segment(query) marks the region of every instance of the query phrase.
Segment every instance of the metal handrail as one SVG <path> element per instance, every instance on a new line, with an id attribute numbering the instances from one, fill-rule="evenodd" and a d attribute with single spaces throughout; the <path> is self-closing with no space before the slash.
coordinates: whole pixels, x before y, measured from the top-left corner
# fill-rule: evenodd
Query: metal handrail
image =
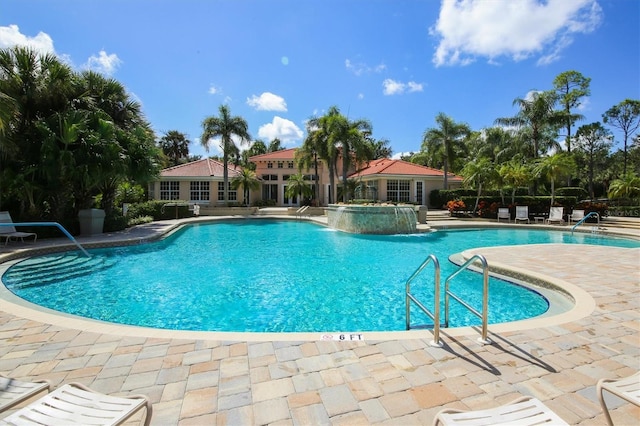
<path id="1" fill-rule="evenodd" d="M 571 233 L 573 236 L 573 233 L 577 226 L 578 226 L 587 220 L 589 217 L 596 216 L 597 220 L 597 226 L 599 229 L 600 214 L 599 216 L 598 212 L 594 211 L 590 212 L 586 215 L 571 228 Z"/>
<path id="2" fill-rule="evenodd" d="M 492 342 L 487 338 L 488 328 L 488 284 L 489 280 L 488 265 L 485 257 L 479 254 L 473 256 L 468 260 L 455 272 L 448 277 L 445 282 L 445 327 L 448 327 L 449 321 L 449 297 L 452 297 L 471 312 L 482 320 L 482 330 L 479 342 L 483 344 L 489 344 Z M 469 304 L 449 290 L 450 281 L 476 261 L 480 261 L 482 264 L 483 276 L 483 291 L 482 312 L 479 312 Z"/>
<path id="3" fill-rule="evenodd" d="M 442 347 L 439 337 L 440 325 L 440 265 L 436 256 L 431 253 L 425 260 L 416 270 L 407 281 L 405 290 L 406 296 L 405 300 L 406 306 L 406 329 L 409 330 L 411 321 L 410 318 L 410 304 L 412 300 L 428 317 L 434 321 L 434 339 L 431 343 L 431 346 Z M 433 313 L 420 302 L 411 292 L 411 282 L 425 269 L 428 264 L 433 262 L 434 266 L 434 275 L 435 279 L 434 290 L 434 311 Z"/>
<path id="4" fill-rule="evenodd" d="M 91 257 L 88 253 L 75 239 L 62 225 L 56 222 L 26 222 L 22 223 L 8 222 L 0 222 L 0 226 L 54 226 L 56 227 L 79 248 L 86 257 Z"/>

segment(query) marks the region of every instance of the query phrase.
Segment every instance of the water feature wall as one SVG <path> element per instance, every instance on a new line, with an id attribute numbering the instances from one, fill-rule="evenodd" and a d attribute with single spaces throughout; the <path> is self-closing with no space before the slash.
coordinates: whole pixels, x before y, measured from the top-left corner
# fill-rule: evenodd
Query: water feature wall
<path id="1" fill-rule="evenodd" d="M 361 234 L 407 234 L 416 232 L 417 217 L 413 206 L 377 205 L 329 205 L 327 209 L 328 223 L 329 227 L 347 232 Z"/>

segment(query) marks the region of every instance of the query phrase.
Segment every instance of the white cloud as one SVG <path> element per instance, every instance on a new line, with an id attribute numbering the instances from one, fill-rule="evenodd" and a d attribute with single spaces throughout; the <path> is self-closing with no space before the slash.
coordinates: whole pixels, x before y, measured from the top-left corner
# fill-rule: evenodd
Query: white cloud
<path id="1" fill-rule="evenodd" d="M 122 62 L 116 54 L 107 54 L 105 50 L 101 50 L 98 55 L 99 56 L 93 55 L 87 60 L 86 67 L 93 70 L 103 74 L 110 75 L 114 74 L 116 70 Z"/>
<path id="2" fill-rule="evenodd" d="M 423 91 L 423 84 L 412 81 L 405 83 L 393 80 L 394 79 L 385 79 L 382 84 L 383 86 L 383 95 L 394 95 L 401 94 L 407 92 L 411 93 L 414 92 L 419 92 Z"/>
<path id="3" fill-rule="evenodd" d="M 43 32 L 39 32 L 35 37 L 30 37 L 21 33 L 17 25 L 11 25 L 7 26 L 0 26 L 0 48 L 2 49 L 11 48 L 15 46 L 22 46 L 30 48 L 41 54 L 55 54 L 52 38 L 47 34 Z"/>
<path id="4" fill-rule="evenodd" d="M 292 121 L 276 116 L 275 116 L 271 123 L 264 124 L 259 129 L 258 134 L 259 138 L 270 141 L 277 138 L 285 145 L 291 142 L 296 142 L 302 139 L 303 133 L 301 129 Z"/>
<path id="5" fill-rule="evenodd" d="M 571 44 L 575 35 L 594 31 L 600 23 L 602 16 L 602 10 L 596 0 L 506 0 L 502 1 L 472 0 L 443 0 L 438 21 L 430 30 L 430 34 L 441 39 L 433 57 L 434 65 L 466 65 L 481 57 L 487 58 L 489 63 L 495 63 L 497 58 L 504 57 L 517 61 L 538 55 L 538 64 L 545 64 L 558 60 L 562 51 Z"/>
<path id="6" fill-rule="evenodd" d="M 265 92 L 258 96 L 254 95 L 250 98 L 247 98 L 247 104 L 257 110 L 272 111 L 287 111 L 287 106 L 284 98 L 269 92 Z"/>
<path id="7" fill-rule="evenodd" d="M 386 69 L 386 65 L 382 63 L 372 67 L 366 64 L 361 62 L 355 63 L 348 59 L 345 59 L 345 66 L 347 70 L 351 71 L 354 75 L 359 76 L 366 73 L 380 73 Z"/>
<path id="8" fill-rule="evenodd" d="M 220 93 L 220 89 L 216 87 L 213 85 L 211 85 L 208 91 L 209 94 L 214 95 Z"/>
<path id="9" fill-rule="evenodd" d="M 219 156 L 223 155 L 222 145 L 222 141 L 220 137 L 209 139 L 207 143 L 208 150 L 204 157 L 208 157 L 210 155 Z M 232 134 L 231 139 L 235 144 L 241 151 L 248 146 L 247 140 L 243 141 L 238 137 Z M 200 137 L 196 138 L 192 141 L 200 146 L 202 146 Z"/>

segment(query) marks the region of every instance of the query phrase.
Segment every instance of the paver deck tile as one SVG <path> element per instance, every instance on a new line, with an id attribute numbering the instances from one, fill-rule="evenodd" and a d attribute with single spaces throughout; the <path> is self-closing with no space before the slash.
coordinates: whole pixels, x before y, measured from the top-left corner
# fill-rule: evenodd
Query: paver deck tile
<path id="1" fill-rule="evenodd" d="M 324 381 L 322 377 L 319 372 L 314 372 L 312 373 L 299 374 L 291 377 L 296 392 L 303 392 L 320 389 L 320 388 L 324 387 Z"/>
<path id="2" fill-rule="evenodd" d="M 332 423 L 327 412 L 322 404 L 318 403 L 319 404 L 313 404 L 291 409 L 291 416 L 294 425 L 331 425 Z"/>
<path id="3" fill-rule="evenodd" d="M 335 386 L 325 387 L 319 390 L 319 394 L 327 413 L 331 417 L 341 414 L 350 412 L 358 409 L 358 403 L 351 392 L 350 388 L 345 384 Z"/>
<path id="4" fill-rule="evenodd" d="M 314 391 L 299 392 L 287 395 L 287 401 L 290 408 L 295 408 L 321 403 L 322 401 L 319 394 L 318 390 L 312 390 Z"/>
<path id="5" fill-rule="evenodd" d="M 0 373 L 27 378 L 45 378 L 56 386 L 76 379 L 102 392 L 117 394 L 146 393 L 154 403 L 153 425 L 252 424 L 288 425 L 299 424 L 430 424 L 440 408 L 480 409 L 507 403 L 524 394 L 535 395 L 570 424 L 585 426 L 605 423 L 595 395 L 595 382 L 599 377 L 625 377 L 640 368 L 640 250 L 581 246 L 581 255 L 576 258 L 574 249 L 558 244 L 530 256 L 531 247 L 490 248 L 481 250 L 490 264 L 497 262 L 563 279 L 587 291 L 595 300 L 595 310 L 577 319 L 510 331 L 495 331 L 497 327 L 489 326 L 491 345 L 478 345 L 476 332 L 458 334 L 451 330 L 441 330 L 442 349 L 429 346 L 430 339 L 375 338 L 362 341 L 252 341 L 187 337 L 146 337 L 78 330 L 6 311 L 0 298 Z M 640 408 L 619 401 L 611 413 L 616 424 L 637 424 L 640 420 Z"/>
<path id="6" fill-rule="evenodd" d="M 363 413 L 366 417 L 369 423 L 373 424 L 385 421 L 391 418 L 384 408 L 379 399 L 370 399 L 368 400 L 360 401 L 359 406 Z"/>
<path id="7" fill-rule="evenodd" d="M 419 411 L 421 407 L 420 406 L 414 397 L 412 392 L 407 391 L 403 391 L 390 394 L 386 394 L 379 398 L 381 403 L 391 418 L 401 417 L 406 415 L 415 413 Z"/>

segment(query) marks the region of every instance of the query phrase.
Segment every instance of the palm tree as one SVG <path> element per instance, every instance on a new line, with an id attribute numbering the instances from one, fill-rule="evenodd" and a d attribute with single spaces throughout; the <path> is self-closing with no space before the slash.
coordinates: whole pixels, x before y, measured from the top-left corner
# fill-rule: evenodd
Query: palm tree
<path id="1" fill-rule="evenodd" d="M 377 140 L 372 138 L 367 138 L 367 142 L 370 144 L 370 148 L 372 155 L 372 160 L 388 158 L 392 156 L 393 151 L 389 144 L 389 140 L 385 139 L 381 139 Z"/>
<path id="2" fill-rule="evenodd" d="M 558 153 L 551 156 L 544 157 L 538 161 L 533 170 L 534 174 L 545 177 L 549 180 L 551 187 L 551 207 L 554 203 L 555 191 L 555 181 L 575 171 L 575 163 L 572 157 L 565 153 Z"/>
<path id="3" fill-rule="evenodd" d="M 243 188 L 243 198 L 246 205 L 250 205 L 250 190 L 256 190 L 260 188 L 260 182 L 257 177 L 254 171 L 247 168 L 242 168 L 239 175 L 235 176 L 231 181 L 231 185 L 233 189 Z"/>
<path id="4" fill-rule="evenodd" d="M 557 126 L 562 123 L 563 117 L 553 110 L 556 100 L 555 94 L 551 92 L 532 92 L 528 98 L 517 98 L 513 101 L 513 105 L 517 105 L 520 109 L 517 115 L 513 117 L 499 118 L 495 120 L 496 124 L 507 126 L 512 126 L 525 131 L 524 135 L 529 139 L 532 148 L 530 152 L 529 158 L 538 158 L 542 147 L 555 146 L 556 132 Z"/>
<path id="5" fill-rule="evenodd" d="M 640 178 L 635 173 L 631 172 L 624 175 L 619 179 L 612 181 L 608 192 L 608 198 L 632 198 L 640 196 Z"/>
<path id="6" fill-rule="evenodd" d="M 454 120 L 443 113 L 439 113 L 435 120 L 439 127 L 435 128 L 429 128 L 424 132 L 422 146 L 422 151 L 437 153 L 442 160 L 444 175 L 443 189 L 448 189 L 448 173 L 449 169 L 456 157 L 463 139 L 470 134 L 470 129 L 468 125 L 464 123 L 456 123 Z"/>
<path id="7" fill-rule="evenodd" d="M 248 132 L 248 124 L 241 116 L 231 116 L 228 105 L 221 105 L 219 108 L 219 117 L 211 116 L 204 119 L 203 124 L 203 133 L 201 137 L 201 142 L 208 153 L 210 140 L 220 137 L 220 145 L 223 155 L 224 204 L 228 204 L 228 190 L 229 186 L 228 169 L 228 165 L 230 157 L 238 158 L 239 151 L 232 138 L 234 136 L 239 137 L 241 143 L 248 142 L 251 138 Z"/>
<path id="8" fill-rule="evenodd" d="M 324 149 L 326 149 L 326 141 L 322 139 L 323 133 L 317 129 L 310 127 L 311 119 L 307 126 L 307 135 L 301 147 L 295 151 L 295 157 L 298 169 L 301 170 L 307 170 L 313 166 L 314 170 L 313 200 L 319 200 L 319 181 L 318 162 Z"/>
<path id="9" fill-rule="evenodd" d="M 332 137 L 330 138 L 332 128 L 335 127 L 334 123 L 341 115 L 337 107 L 332 106 L 324 116 L 311 118 L 306 126 L 311 130 L 308 139 L 309 145 L 305 150 L 310 149 L 315 150 L 315 155 L 326 164 L 329 176 L 329 195 L 328 202 L 329 204 L 333 202 L 335 190 L 335 178 L 339 151 Z M 317 177 L 317 168 L 316 171 L 316 182 L 318 182 Z"/>
<path id="10" fill-rule="evenodd" d="M 268 148 L 268 152 L 274 152 L 279 151 L 284 149 L 286 148 L 282 147 L 282 143 L 279 138 L 274 138 L 269 144 Z"/>
<path id="11" fill-rule="evenodd" d="M 165 135 L 160 139 L 159 144 L 164 153 L 171 161 L 171 165 L 175 166 L 180 164 L 182 160 L 188 157 L 189 153 L 189 146 L 190 142 L 183 133 L 175 130 L 172 130 L 165 133 Z"/>
<path id="12" fill-rule="evenodd" d="M 511 203 L 515 204 L 515 194 L 518 187 L 526 185 L 532 180 L 532 174 L 530 168 L 525 165 L 514 160 L 503 164 L 498 170 L 499 175 L 504 182 L 512 187 L 512 192 Z"/>
<path id="13" fill-rule="evenodd" d="M 463 182 L 468 185 L 477 187 L 477 196 L 473 212 L 477 211 L 479 202 L 482 192 L 483 186 L 492 184 L 490 183 L 496 180 L 497 174 L 495 167 L 491 160 L 485 157 L 480 157 L 466 163 L 461 172 L 464 178 Z"/>
<path id="14" fill-rule="evenodd" d="M 304 176 L 300 173 L 290 176 L 287 182 L 287 187 L 285 193 L 286 197 L 292 198 L 298 196 L 301 205 L 304 197 L 308 197 L 313 195 L 313 191 L 310 185 L 305 181 Z"/>
<path id="15" fill-rule="evenodd" d="M 329 141 L 330 145 L 340 145 L 342 160 L 342 179 L 343 185 L 346 189 L 343 193 L 343 202 L 347 202 L 350 195 L 349 186 L 346 186 L 349 169 L 353 162 L 357 164 L 361 162 L 370 160 L 373 154 L 371 150 L 371 146 L 367 141 L 366 136 L 371 133 L 371 124 L 366 120 L 358 120 L 352 121 L 341 115 L 335 117 L 330 128 Z"/>

